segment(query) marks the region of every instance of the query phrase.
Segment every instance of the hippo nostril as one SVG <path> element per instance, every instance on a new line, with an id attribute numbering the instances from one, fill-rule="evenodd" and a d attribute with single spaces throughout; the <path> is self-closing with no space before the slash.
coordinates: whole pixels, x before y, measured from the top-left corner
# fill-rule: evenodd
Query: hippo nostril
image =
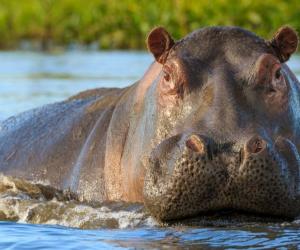
<path id="1" fill-rule="evenodd" d="M 264 150 L 265 149 L 267 144 L 265 140 L 258 136 L 254 136 L 247 142 L 246 147 L 246 151 L 250 153 L 258 153 Z"/>
<path id="2" fill-rule="evenodd" d="M 199 154 L 203 154 L 205 151 L 205 144 L 204 140 L 199 137 L 200 136 L 195 135 L 191 135 L 187 140 L 186 142 L 186 146 L 193 151 L 199 153 Z"/>

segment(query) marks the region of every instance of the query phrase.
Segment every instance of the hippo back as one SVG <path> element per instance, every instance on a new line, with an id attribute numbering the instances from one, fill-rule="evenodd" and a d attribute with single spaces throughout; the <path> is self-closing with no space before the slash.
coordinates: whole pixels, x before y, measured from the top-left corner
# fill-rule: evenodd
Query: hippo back
<path id="1" fill-rule="evenodd" d="M 73 191 L 81 193 L 85 199 L 93 199 L 102 200 L 104 195 L 103 172 L 104 151 L 107 128 L 117 99 L 122 91 L 119 89 L 96 89 L 81 93 L 65 101 L 43 106 L 43 107 L 28 111 L 12 117 L 4 121 L 0 125 L 0 171 L 8 175 L 15 176 L 38 182 L 42 181 L 60 189 L 69 188 Z"/>

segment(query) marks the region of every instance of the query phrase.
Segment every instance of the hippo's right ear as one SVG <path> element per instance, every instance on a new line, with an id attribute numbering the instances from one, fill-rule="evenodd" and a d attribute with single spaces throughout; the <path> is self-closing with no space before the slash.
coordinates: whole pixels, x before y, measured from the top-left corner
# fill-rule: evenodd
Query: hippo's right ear
<path id="1" fill-rule="evenodd" d="M 295 30 L 288 26 L 282 26 L 276 33 L 270 42 L 270 44 L 273 48 L 274 49 L 277 56 L 282 63 L 287 61 L 293 53 L 297 50 L 298 44 L 298 36 Z"/>
<path id="2" fill-rule="evenodd" d="M 175 43 L 174 41 L 168 32 L 162 27 L 157 27 L 152 30 L 148 36 L 147 41 L 147 46 L 149 50 L 154 56 L 157 62 L 161 63 L 161 64 L 165 63 L 169 50 L 172 48 Z"/>

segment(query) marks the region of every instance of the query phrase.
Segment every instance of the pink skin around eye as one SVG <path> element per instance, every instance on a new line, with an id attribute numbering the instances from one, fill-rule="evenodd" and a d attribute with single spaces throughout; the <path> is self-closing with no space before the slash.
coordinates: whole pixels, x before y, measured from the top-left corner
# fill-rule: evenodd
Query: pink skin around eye
<path id="1" fill-rule="evenodd" d="M 278 73 L 281 69 L 281 64 L 279 63 L 275 63 L 273 67 L 273 74 L 275 78 L 275 79 L 279 79 L 282 78 L 281 71 L 279 77 L 277 75 L 277 71 Z"/>
<path id="2" fill-rule="evenodd" d="M 172 70 L 170 66 L 168 65 L 164 65 L 163 70 L 164 75 L 164 79 L 167 81 L 170 81 L 171 79 L 171 74 Z"/>
<path id="3" fill-rule="evenodd" d="M 264 86 L 262 94 L 259 98 L 262 98 L 267 108 L 270 113 L 278 115 L 282 113 L 287 109 L 288 105 L 288 88 L 284 78 L 281 72 L 281 64 L 277 58 L 270 54 L 264 54 L 258 59 L 257 64 L 257 69 L 256 67 L 258 77 L 256 83 L 260 85 L 260 86 Z"/>
<path id="4" fill-rule="evenodd" d="M 175 104 L 177 104 L 181 97 L 178 93 L 179 87 L 180 87 L 179 83 L 181 83 L 180 79 L 178 77 L 178 65 L 175 64 L 177 63 L 172 62 L 172 63 L 164 65 L 162 71 L 162 77 L 161 77 L 159 86 L 158 90 L 159 102 L 160 106 L 169 107 L 167 106 L 171 107 Z"/>
<path id="5" fill-rule="evenodd" d="M 272 80 L 275 73 L 274 69 L 278 70 L 278 67 L 280 67 L 280 63 L 278 59 L 276 59 L 273 55 L 269 54 L 263 54 L 258 60 L 256 65 L 257 69 L 257 77 L 258 75 L 257 82 L 259 84 L 263 84 L 263 85 Z"/>
<path id="6" fill-rule="evenodd" d="M 171 77 L 169 73 L 165 72 L 164 73 L 164 77 L 165 81 L 170 81 Z"/>
<path id="7" fill-rule="evenodd" d="M 162 85 L 164 85 L 163 88 L 164 89 L 169 91 L 166 92 L 173 91 L 175 87 L 175 83 L 172 80 L 172 75 L 171 77 L 172 71 L 173 71 L 171 66 L 167 65 L 164 65 L 163 71 L 163 75 L 165 83 Z"/>
<path id="8" fill-rule="evenodd" d="M 280 63 L 276 63 L 273 67 L 272 72 L 272 83 L 271 83 L 273 87 L 274 88 L 279 91 L 282 92 L 286 92 L 287 86 L 284 78 L 281 72 L 281 65 Z"/>
<path id="9" fill-rule="evenodd" d="M 266 100 L 269 105 L 271 109 L 274 108 L 276 113 L 278 112 L 282 112 L 286 110 L 288 104 L 287 87 L 285 80 L 282 74 L 281 73 L 281 63 L 277 63 L 273 65 L 271 73 L 272 74 L 271 83 L 272 87 L 274 90 L 274 92 L 269 93 L 268 97 L 270 97 Z"/>

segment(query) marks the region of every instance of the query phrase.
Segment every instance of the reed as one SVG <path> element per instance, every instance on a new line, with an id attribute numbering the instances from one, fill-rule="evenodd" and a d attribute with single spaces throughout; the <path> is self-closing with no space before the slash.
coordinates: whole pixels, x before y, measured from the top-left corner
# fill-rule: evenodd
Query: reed
<path id="1" fill-rule="evenodd" d="M 299 0 L 280 1 L 274 0 L 209 0 L 150 0 L 112 0 L 108 1 L 102 0 L 0 0 L 0 49 L 12 49 L 18 47 L 21 41 L 26 40 L 39 42 L 46 48 L 49 44 L 62 45 L 67 45 L 71 43 L 86 44 L 97 43 L 101 49 L 145 49 L 145 37 L 152 27 L 162 25 L 166 27 L 175 38 L 179 38 L 191 31 L 207 25 L 235 25 L 249 29 L 267 38 L 282 24 L 288 24 L 300 31 L 300 7 Z"/>

